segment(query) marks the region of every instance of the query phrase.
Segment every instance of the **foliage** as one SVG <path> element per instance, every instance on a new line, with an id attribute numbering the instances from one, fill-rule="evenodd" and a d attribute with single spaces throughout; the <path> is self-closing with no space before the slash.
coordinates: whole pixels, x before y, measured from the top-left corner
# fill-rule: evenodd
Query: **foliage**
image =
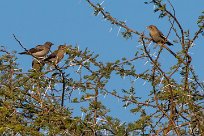
<path id="1" fill-rule="evenodd" d="M 100 5 L 88 0 L 86 1 L 94 10 L 94 15 L 100 15 L 111 23 L 123 29 L 122 36 L 127 39 L 131 38 L 134 34 L 139 36 L 138 41 L 141 45 L 140 51 L 136 52 L 134 57 L 130 59 L 123 58 L 110 62 L 104 62 L 98 61 L 98 56 L 87 49 L 81 51 L 76 47 L 70 45 L 67 50 L 65 59 L 62 66 L 51 66 L 47 65 L 40 71 L 30 70 L 24 74 L 16 62 L 17 58 L 15 52 L 9 52 L 2 47 L 0 51 L 0 82 L 0 133 L 6 135 L 73 135 L 77 136 L 82 135 L 115 135 L 119 136 L 128 135 L 160 135 L 175 134 L 173 135 L 204 134 L 204 129 L 203 95 L 199 90 L 204 90 L 204 84 L 200 81 L 198 76 L 191 63 L 191 57 L 188 51 L 193 47 L 192 45 L 199 37 L 203 32 L 204 20 L 203 15 L 198 17 L 198 31 L 191 37 L 188 30 L 184 30 L 175 15 L 175 11 L 173 5 L 167 0 L 166 4 L 161 0 L 153 0 L 144 3 L 147 4 L 152 4 L 156 7 L 154 12 L 158 12 L 160 18 L 168 17 L 170 27 L 169 34 L 174 32 L 176 36 L 175 40 L 182 48 L 176 53 L 165 46 L 158 49 L 147 47 L 152 39 L 142 33 L 129 28 L 124 21 L 120 21 L 115 18 Z M 130 107 L 130 112 L 140 116 L 138 119 L 128 123 L 123 123 L 118 119 L 107 115 L 112 110 L 107 108 L 99 97 L 109 95 L 120 100 L 124 103 L 124 107 Z M 116 76 L 119 78 L 130 77 L 135 80 L 140 79 L 151 85 L 151 89 L 147 91 L 149 97 L 147 99 L 137 97 L 134 81 L 131 81 L 132 86 L 128 89 L 116 90 L 110 90 L 107 86 L 112 76 Z M 73 111 L 68 103 L 77 103 L 75 104 L 87 103 L 88 106 L 81 106 L 81 110 L 84 114 L 84 117 L 73 116 Z M 173 63 L 168 69 L 164 69 L 165 63 L 161 61 L 161 57 L 164 50 L 168 51 L 172 57 Z M 134 62 L 138 61 L 150 62 L 150 66 L 141 72 L 138 72 Z M 82 95 L 74 95 L 76 91 L 80 91 Z M 166 5 L 170 6 L 173 12 L 170 12 Z M 178 76 L 183 78 L 178 80 Z M 156 50 L 157 54 L 153 55 Z"/>

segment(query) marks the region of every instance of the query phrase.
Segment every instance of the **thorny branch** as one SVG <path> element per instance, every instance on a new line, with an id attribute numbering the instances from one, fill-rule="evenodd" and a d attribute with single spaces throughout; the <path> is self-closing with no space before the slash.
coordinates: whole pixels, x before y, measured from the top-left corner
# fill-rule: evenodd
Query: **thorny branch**
<path id="1" fill-rule="evenodd" d="M 101 13 L 105 19 L 109 20 L 111 23 L 121 27 L 125 29 L 126 29 L 127 32 L 136 34 L 144 38 L 145 39 L 150 41 L 152 39 L 147 37 L 146 37 L 141 33 L 130 28 L 122 21 L 119 21 L 111 16 L 108 12 L 104 11 L 104 9 L 102 7 L 94 5 L 90 0 L 86 0 L 97 12 L 98 10 L 100 14 Z"/>
<path id="2" fill-rule="evenodd" d="M 175 53 L 165 45 L 163 47 L 168 51 L 176 58 L 178 59 L 178 62 L 170 73 L 165 73 L 158 64 L 158 57 L 154 60 L 151 56 L 146 46 L 145 45 L 145 40 L 152 40 L 149 38 L 144 36 L 144 34 L 134 30 L 126 26 L 125 22 L 119 21 L 110 15 L 110 13 L 106 12 L 100 4 L 94 5 L 90 0 L 86 0 L 95 10 L 97 14 L 101 13 L 105 19 L 106 19 L 112 23 L 125 29 L 127 31 L 125 32 L 133 33 L 140 36 L 141 41 L 144 47 L 144 51 L 146 52 L 145 57 L 149 58 L 153 65 L 153 69 L 159 71 L 164 78 L 166 79 L 170 93 L 170 101 L 171 105 L 170 110 L 170 116 L 163 111 L 163 114 L 169 119 L 171 123 L 169 124 L 168 129 L 173 127 L 173 128 L 177 134 L 179 134 L 179 130 L 176 125 L 174 121 L 176 106 L 174 101 L 175 99 L 173 94 L 173 90 L 171 86 L 171 79 L 174 80 L 172 76 L 179 72 L 179 68 L 183 67 L 185 71 L 184 82 L 183 87 L 185 91 L 189 91 L 189 79 L 190 73 L 188 72 L 191 72 L 193 79 L 199 87 L 200 86 L 203 90 L 203 85 L 199 82 L 197 77 L 191 65 L 191 57 L 188 53 L 190 46 L 198 36 L 199 34 L 203 32 L 203 28 L 202 27 L 196 32 L 194 37 L 193 38 L 189 43 L 185 41 L 185 34 L 184 30 L 176 16 L 176 13 L 174 8 L 172 4 L 169 0 L 167 0 L 173 11 L 173 13 L 166 9 L 165 5 L 162 5 L 160 1 L 153 0 L 150 2 L 152 2 L 160 8 L 158 9 L 163 12 L 169 17 L 169 21 L 171 25 L 171 27 L 169 30 L 167 37 L 168 37 L 171 32 L 172 28 L 179 39 L 182 46 L 182 49 L 183 57 Z M 174 25 L 176 23 L 180 31 L 181 36 L 178 34 Z M 183 113 L 178 112 L 179 116 L 186 120 L 188 118 L 186 118 L 181 114 Z M 159 102 L 158 98 L 154 97 L 157 103 L 158 109 L 159 107 Z M 123 98 L 119 96 L 115 96 L 117 97 L 122 99 Z M 161 112 L 162 111 L 162 107 L 160 107 Z"/>
<path id="3" fill-rule="evenodd" d="M 170 91 L 171 97 L 171 105 L 170 116 L 167 114 L 159 104 L 157 96 L 155 91 L 153 92 L 155 93 L 154 98 L 156 102 L 157 107 L 169 120 L 169 124 L 168 128 L 170 129 L 171 125 L 173 125 L 175 129 L 175 131 L 179 136 L 179 132 L 177 127 L 176 129 L 176 125 L 174 121 L 174 115 L 175 117 L 174 112 L 175 108 L 173 100 L 173 95 L 172 91 L 173 91 L 172 89 L 170 80 L 166 74 L 160 67 L 157 62 L 157 61 L 159 57 L 160 51 L 159 53 L 156 59 L 157 60 L 153 60 L 153 59 L 150 55 L 147 49 L 143 38 L 142 41 L 144 43 L 142 43 L 146 54 L 153 64 L 154 68 L 153 66 L 153 80 L 152 78 L 153 82 L 153 85 L 152 85 L 154 89 L 152 90 L 157 90 L 155 88 L 156 86 L 154 84 L 154 74 L 156 69 L 158 69 L 160 71 L 167 81 L 169 89 L 168 91 Z M 170 131 L 169 129 L 168 132 Z"/>

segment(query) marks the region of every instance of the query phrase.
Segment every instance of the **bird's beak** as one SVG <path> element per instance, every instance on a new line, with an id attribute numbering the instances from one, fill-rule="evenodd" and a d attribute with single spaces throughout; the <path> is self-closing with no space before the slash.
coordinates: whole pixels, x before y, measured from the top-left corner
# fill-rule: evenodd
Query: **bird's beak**
<path id="1" fill-rule="evenodd" d="M 149 26 L 146 26 L 146 29 L 149 29 Z"/>

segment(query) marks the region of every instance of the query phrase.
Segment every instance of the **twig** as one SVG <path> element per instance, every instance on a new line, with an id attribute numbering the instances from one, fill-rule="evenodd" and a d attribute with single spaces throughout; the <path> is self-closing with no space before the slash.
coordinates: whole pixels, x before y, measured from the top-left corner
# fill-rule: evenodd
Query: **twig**
<path id="1" fill-rule="evenodd" d="M 191 41 L 191 45 L 196 39 L 197 37 L 198 39 L 198 35 L 203 32 L 203 28 L 201 27 L 195 34 L 195 35 Z M 204 27 L 204 22 L 202 26 Z"/>
<path id="2" fill-rule="evenodd" d="M 18 42 L 21 47 L 27 52 L 29 51 L 21 44 L 20 40 L 17 39 L 14 33 L 13 35 L 14 39 Z"/>

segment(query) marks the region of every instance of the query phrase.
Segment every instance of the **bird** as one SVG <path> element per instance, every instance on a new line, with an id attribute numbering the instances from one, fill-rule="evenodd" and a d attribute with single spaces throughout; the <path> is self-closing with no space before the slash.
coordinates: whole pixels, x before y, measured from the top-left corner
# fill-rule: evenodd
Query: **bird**
<path id="1" fill-rule="evenodd" d="M 50 50 L 50 49 L 53 44 L 52 42 L 45 42 L 44 45 L 38 45 L 34 48 L 32 48 L 24 52 L 18 53 L 21 54 L 31 55 L 37 58 L 41 58 L 46 56 Z"/>
<path id="2" fill-rule="evenodd" d="M 160 45 L 162 45 L 166 44 L 170 46 L 173 45 L 172 43 L 167 40 L 167 39 L 163 34 L 156 26 L 152 25 L 148 26 L 147 29 L 148 29 L 150 33 L 149 33 L 153 41 L 154 42 Z"/>
<path id="3" fill-rule="evenodd" d="M 56 50 L 52 53 L 45 59 L 43 60 L 46 62 L 50 62 L 54 63 L 54 65 L 58 64 L 63 58 L 65 53 L 67 49 L 67 46 L 65 45 L 59 45 L 57 50 Z"/>
<path id="4" fill-rule="evenodd" d="M 38 59 L 34 58 L 32 62 L 32 67 L 35 71 L 40 72 L 45 64 L 43 60 L 42 59 Z"/>

